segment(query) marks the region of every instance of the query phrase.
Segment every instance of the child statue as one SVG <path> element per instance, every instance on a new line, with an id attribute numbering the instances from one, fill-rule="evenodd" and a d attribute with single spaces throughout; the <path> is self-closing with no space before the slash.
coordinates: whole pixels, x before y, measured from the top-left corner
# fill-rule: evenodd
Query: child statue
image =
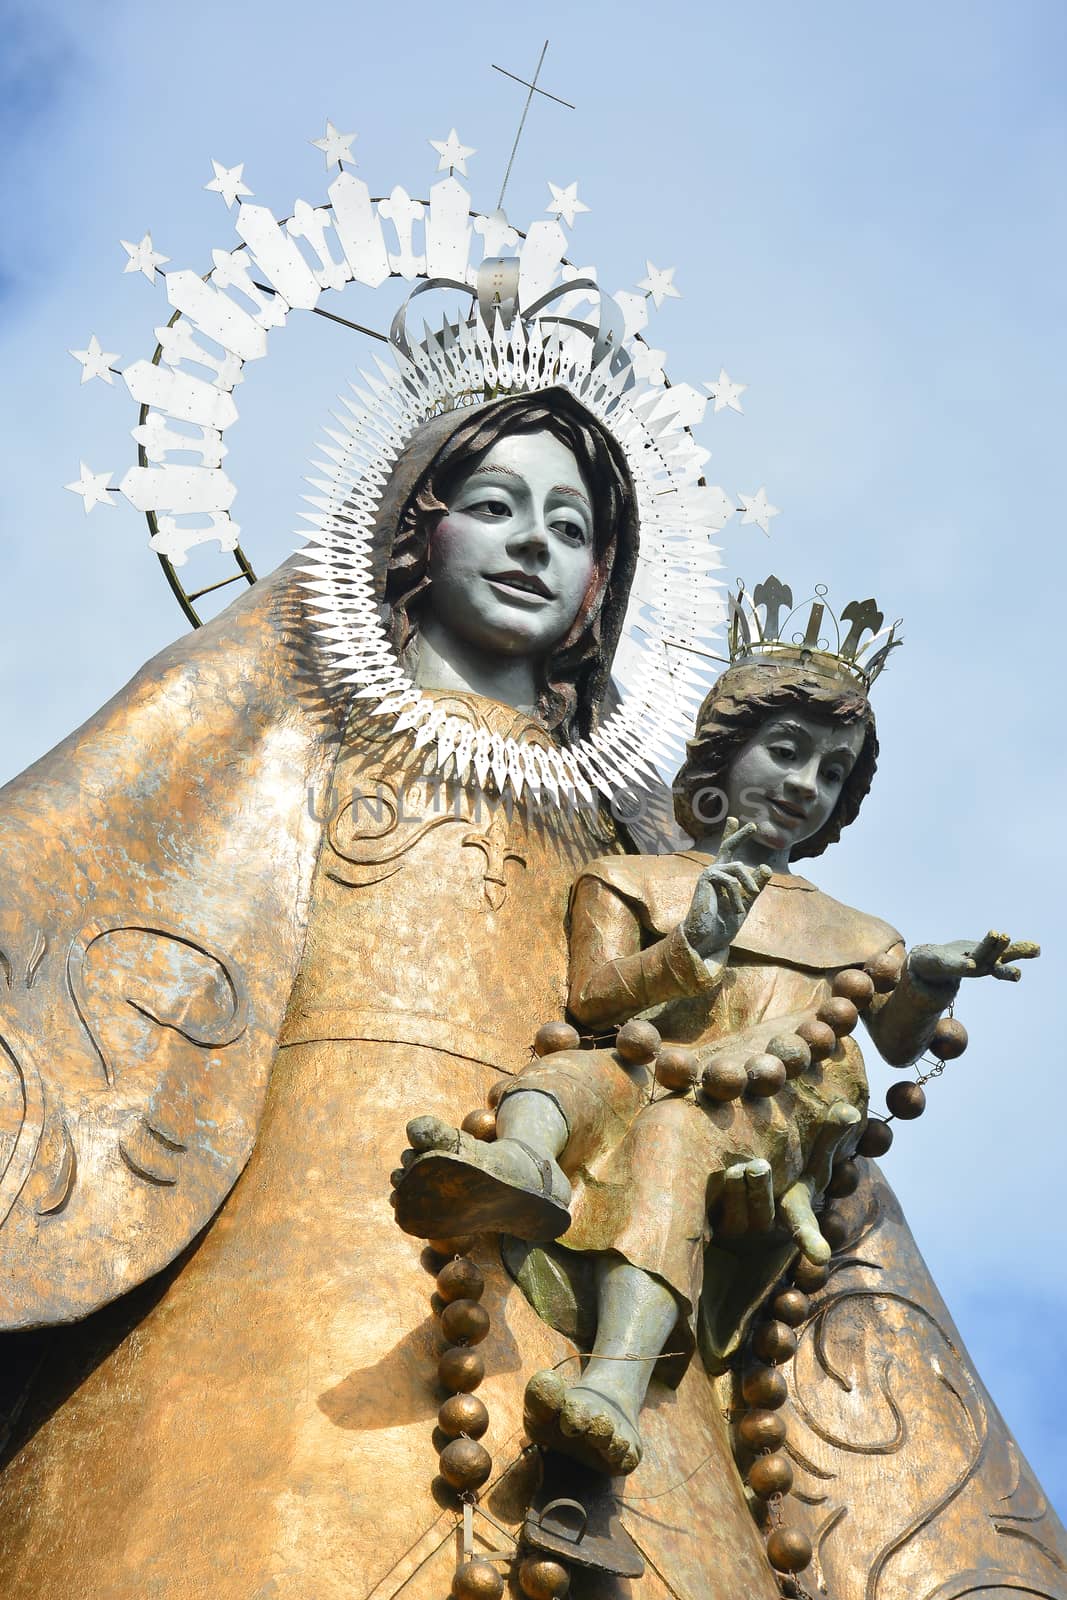
<path id="1" fill-rule="evenodd" d="M 490 1229 L 541 1242 L 567 1234 L 557 1258 L 593 1258 L 596 1340 L 582 1375 L 569 1386 L 556 1371 L 536 1373 L 527 1388 L 527 1426 L 534 1439 L 617 1475 L 632 1471 L 641 1459 L 640 1410 L 654 1368 L 676 1382 L 698 1334 L 705 1360 L 714 1369 L 736 1349 L 748 1316 L 798 1250 L 818 1264 L 830 1256 L 816 1216 L 833 1167 L 853 1154 L 866 1125 L 867 1085 L 860 1051 L 850 1036 L 861 1006 L 871 1039 L 891 1066 L 906 1067 L 924 1051 L 964 977 L 1019 978 L 1014 961 L 1040 953 L 1001 934 L 910 950 L 891 926 L 834 900 L 792 870 L 795 860 L 820 854 L 857 815 L 875 772 L 878 745 L 868 691 L 894 640 L 862 663 L 859 640 L 883 621 L 871 602 L 845 609 L 854 624 L 836 654 L 820 646 L 818 601 L 802 646 L 784 644 L 775 623 L 790 591 L 773 578 L 754 592 L 765 618 L 734 604 L 730 666 L 704 700 L 674 791 L 676 816 L 695 846 L 668 856 L 605 856 L 584 868 L 571 893 L 569 1009 L 576 1023 L 594 1036 L 638 1018 L 655 1029 L 626 1028 L 616 1050 L 567 1048 L 546 1053 L 506 1089 L 497 1106 L 497 1140 L 486 1144 L 429 1116 L 413 1121 L 394 1199 L 399 1223 L 410 1233 L 438 1237 Z M 657 1094 L 650 1063 L 661 1037 L 659 1077 L 682 1088 L 700 1078 L 701 1092 Z"/>

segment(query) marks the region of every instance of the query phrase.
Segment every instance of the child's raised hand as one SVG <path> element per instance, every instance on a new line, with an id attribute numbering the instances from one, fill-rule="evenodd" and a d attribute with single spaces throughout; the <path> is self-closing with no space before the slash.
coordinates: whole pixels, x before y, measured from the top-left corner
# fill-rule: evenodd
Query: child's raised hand
<path id="1" fill-rule="evenodd" d="M 750 822 L 740 828 L 736 818 L 728 818 L 717 858 L 699 877 L 683 927 L 687 939 L 700 956 L 705 959 L 727 950 L 737 935 L 755 900 L 772 875 L 771 869 L 765 865 L 751 867 L 736 858 L 736 853 L 756 830 L 756 824 Z"/>
<path id="2" fill-rule="evenodd" d="M 1030 941 L 1012 941 L 1007 934 L 991 931 L 980 941 L 960 940 L 942 944 L 919 945 L 913 948 L 908 957 L 908 969 L 920 979 L 935 985 L 958 984 L 963 978 L 989 976 L 1006 981 L 1019 981 L 1022 972 L 1013 962 L 1040 956 L 1040 946 Z"/>

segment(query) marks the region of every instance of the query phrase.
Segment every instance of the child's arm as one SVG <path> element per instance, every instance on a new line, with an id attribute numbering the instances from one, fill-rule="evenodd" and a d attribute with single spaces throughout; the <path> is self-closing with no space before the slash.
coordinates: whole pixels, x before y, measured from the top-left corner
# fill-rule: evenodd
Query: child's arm
<path id="1" fill-rule="evenodd" d="M 927 1049 L 938 1021 L 955 997 L 958 984 L 930 984 L 910 970 L 902 941 L 886 952 L 887 964 L 890 959 L 899 966 L 900 975 L 894 987 L 887 993 L 876 993 L 863 1015 L 868 1032 L 880 1054 L 890 1065 L 900 1067 L 909 1065 Z"/>
<path id="2" fill-rule="evenodd" d="M 658 1004 L 676 998 L 714 992 L 721 982 L 722 967 L 709 966 L 690 944 L 681 925 L 647 948 L 641 949 L 641 925 L 635 912 L 619 894 L 594 876 L 580 878 L 572 901 L 569 1010 L 579 1023 L 595 1030 L 616 1026 Z"/>
<path id="3" fill-rule="evenodd" d="M 578 1021 L 594 1028 L 618 1025 L 654 1006 L 678 998 L 712 993 L 719 988 L 731 945 L 754 902 L 771 875 L 768 867 L 751 868 L 733 858 L 754 830 L 753 823 L 740 828 L 731 818 L 716 860 L 699 874 L 686 918 L 664 938 L 642 950 L 640 921 L 630 905 L 606 883 L 591 875 L 580 878 L 572 904 L 569 1009 Z"/>

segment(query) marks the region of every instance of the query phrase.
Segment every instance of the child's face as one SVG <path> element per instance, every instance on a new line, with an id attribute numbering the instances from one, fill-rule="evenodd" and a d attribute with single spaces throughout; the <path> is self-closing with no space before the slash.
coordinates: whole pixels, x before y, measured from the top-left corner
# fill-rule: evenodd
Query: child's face
<path id="1" fill-rule="evenodd" d="M 862 747 L 866 732 L 864 724 L 845 725 L 821 721 L 797 711 L 787 710 L 769 717 L 736 756 L 725 779 L 729 814 L 743 822 L 756 822 L 756 840 L 770 852 L 788 852 L 818 832 L 831 816 Z"/>

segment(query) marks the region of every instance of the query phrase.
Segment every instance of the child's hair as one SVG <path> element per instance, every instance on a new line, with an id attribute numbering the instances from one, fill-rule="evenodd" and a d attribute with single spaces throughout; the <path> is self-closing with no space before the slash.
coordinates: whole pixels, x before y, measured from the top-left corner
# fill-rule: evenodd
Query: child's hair
<path id="1" fill-rule="evenodd" d="M 696 840 L 708 829 L 698 819 L 693 803 L 700 790 L 724 789 L 726 776 L 736 756 L 768 718 L 790 708 L 822 721 L 865 726 L 864 743 L 842 789 L 835 810 L 819 831 L 790 851 L 793 859 L 819 855 L 839 838 L 842 829 L 855 819 L 875 773 L 878 749 L 874 715 L 862 685 L 822 675 L 804 666 L 761 663 L 730 668 L 718 679 L 701 706 L 685 760 L 673 783 L 675 815 L 680 826 Z"/>

